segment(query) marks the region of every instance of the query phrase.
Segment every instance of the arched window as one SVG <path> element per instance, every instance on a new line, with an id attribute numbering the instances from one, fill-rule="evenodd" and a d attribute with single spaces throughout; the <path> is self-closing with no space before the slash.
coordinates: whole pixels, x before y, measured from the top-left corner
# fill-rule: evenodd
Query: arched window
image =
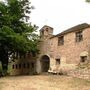
<path id="1" fill-rule="evenodd" d="M 60 63 L 60 59 L 56 59 L 56 65 L 59 65 Z"/>

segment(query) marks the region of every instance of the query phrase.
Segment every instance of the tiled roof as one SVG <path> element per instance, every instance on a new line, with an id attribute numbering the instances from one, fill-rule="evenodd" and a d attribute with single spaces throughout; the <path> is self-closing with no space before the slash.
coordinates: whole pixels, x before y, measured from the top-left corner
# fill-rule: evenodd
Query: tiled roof
<path id="1" fill-rule="evenodd" d="M 85 23 L 81 24 L 80 24 L 73 27 L 62 32 L 56 35 L 51 37 L 51 38 L 59 36 L 64 35 L 71 32 L 74 32 L 85 29 L 85 28 L 89 28 L 90 26 L 89 24 Z"/>

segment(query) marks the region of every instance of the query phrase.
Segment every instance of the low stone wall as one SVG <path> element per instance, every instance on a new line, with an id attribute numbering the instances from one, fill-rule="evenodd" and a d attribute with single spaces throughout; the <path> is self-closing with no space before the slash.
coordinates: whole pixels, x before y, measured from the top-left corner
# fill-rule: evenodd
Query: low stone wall
<path id="1" fill-rule="evenodd" d="M 76 69 L 76 65 L 74 64 L 64 64 L 60 65 L 53 65 L 53 66 L 50 71 L 49 69 L 48 72 L 55 73 L 60 74 L 58 73 L 62 74 L 66 74 L 71 71 Z"/>
<path id="2" fill-rule="evenodd" d="M 65 74 L 70 76 L 84 79 L 89 80 L 90 80 L 90 64 L 81 65 L 69 64 L 64 64 L 60 66 L 56 66 L 51 70 L 51 74 L 52 73 L 60 74 L 59 73 Z"/>
<path id="3" fill-rule="evenodd" d="M 75 77 L 84 79 L 89 80 L 90 80 L 90 69 L 86 68 L 82 69 L 79 69 L 73 70 L 68 73 L 68 75 Z"/>

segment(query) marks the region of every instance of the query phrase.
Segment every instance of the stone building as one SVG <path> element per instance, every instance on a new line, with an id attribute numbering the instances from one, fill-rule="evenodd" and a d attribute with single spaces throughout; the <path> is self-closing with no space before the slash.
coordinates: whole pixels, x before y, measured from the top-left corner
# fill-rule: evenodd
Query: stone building
<path id="1" fill-rule="evenodd" d="M 36 71 L 35 66 L 36 68 L 35 64 L 36 60 L 36 56 L 35 56 L 30 53 L 29 53 L 25 54 L 25 55 L 20 57 L 19 55 L 14 56 L 17 58 L 15 59 L 11 61 L 10 60 L 9 67 L 9 71 L 10 75 L 27 75 L 34 74 Z"/>
<path id="2" fill-rule="evenodd" d="M 60 33 L 56 35 L 53 35 L 53 28 L 49 26 L 46 25 L 41 28 L 40 31 L 40 37 L 41 41 L 39 46 L 40 54 L 38 56 L 34 57 L 32 55 L 28 54 L 27 55 L 25 58 L 23 57 L 18 60 L 17 59 L 13 62 L 11 64 L 10 75 L 14 75 L 31 74 L 35 73 L 50 72 L 58 73 L 61 72 L 67 72 L 76 68 L 78 64 L 83 63 L 88 63 L 90 60 L 90 25 L 85 23 L 78 25 L 71 28 Z"/>
<path id="3" fill-rule="evenodd" d="M 40 48 L 40 55 L 39 53 L 38 58 L 36 64 L 36 69 L 37 73 L 47 72 L 50 71 L 57 72 L 64 71 L 68 71 L 76 68 L 79 63 L 86 63 L 90 61 L 90 25 L 89 25 L 85 23 L 78 25 L 71 28 L 60 33 L 56 35 L 53 35 L 53 28 L 49 26 L 46 25 L 41 28 L 40 32 L 40 36 L 41 40 L 39 50 Z"/>

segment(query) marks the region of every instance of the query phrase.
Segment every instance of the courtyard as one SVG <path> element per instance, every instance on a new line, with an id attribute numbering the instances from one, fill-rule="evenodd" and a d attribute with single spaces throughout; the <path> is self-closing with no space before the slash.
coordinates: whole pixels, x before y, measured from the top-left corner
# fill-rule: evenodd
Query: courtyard
<path id="1" fill-rule="evenodd" d="M 86 80 L 74 78 L 68 76 L 56 75 L 36 75 L 32 76 L 18 76 L 4 77 L 0 78 L 0 90 L 90 90 L 90 81 L 86 81 Z"/>

